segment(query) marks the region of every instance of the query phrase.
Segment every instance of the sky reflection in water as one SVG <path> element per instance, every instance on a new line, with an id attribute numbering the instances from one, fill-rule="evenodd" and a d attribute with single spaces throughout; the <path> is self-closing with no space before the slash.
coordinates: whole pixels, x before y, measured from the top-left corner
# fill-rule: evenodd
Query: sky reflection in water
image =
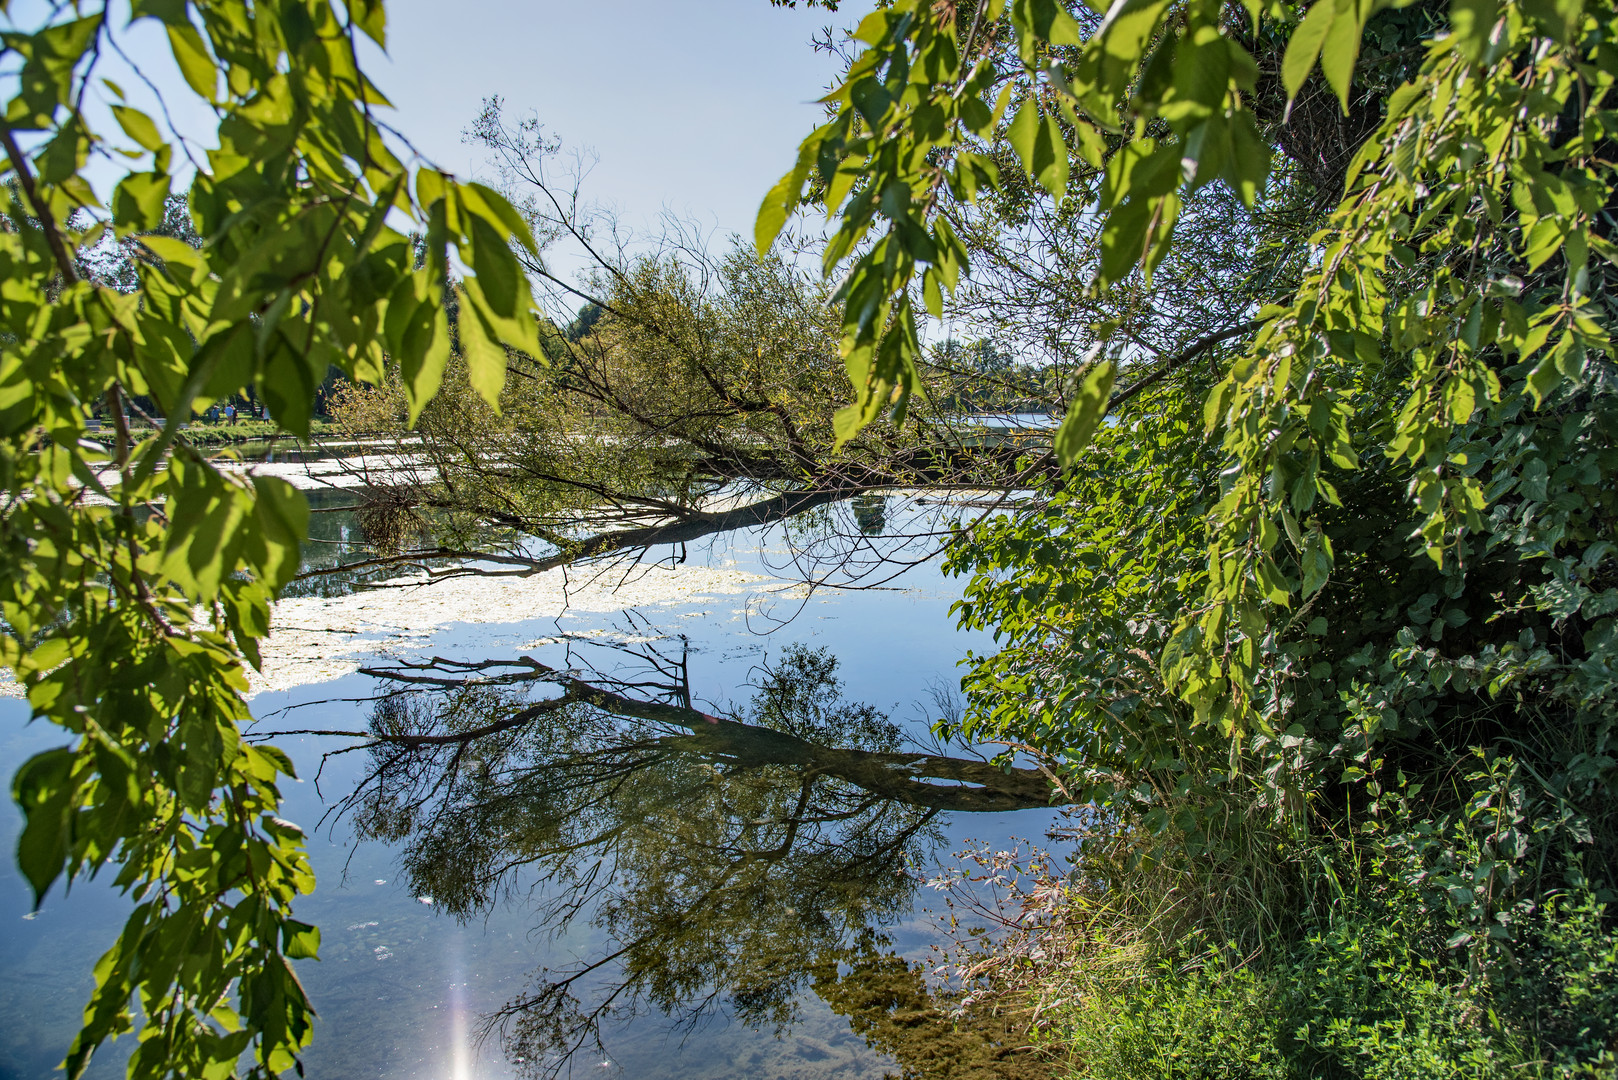
<path id="1" fill-rule="evenodd" d="M 892 951 L 921 960 L 937 933 L 917 906 L 938 900 L 899 871 L 928 867 L 970 839 L 1041 835 L 1049 813 L 927 815 L 886 804 L 861 807 L 856 792 L 818 785 L 804 803 L 816 821 L 794 831 L 793 851 L 775 866 L 754 867 L 768 828 L 748 830 L 746 822 L 790 818 L 800 779 L 768 769 L 740 785 L 693 783 L 708 766 L 699 755 L 628 773 L 633 786 L 586 798 L 531 791 L 527 808 L 511 803 L 479 820 L 488 798 L 425 804 L 412 820 L 388 820 L 386 799 L 364 806 L 362 831 L 391 837 L 358 841 L 354 817 L 329 820 L 310 843 L 320 887 L 298 913 L 323 928 L 322 961 L 298 967 L 321 1015 L 307 1063 L 310 1076 L 470 1080 L 528 1075 L 545 1054 L 543 1024 L 520 1046 L 475 1042 L 484 1017 L 545 985 L 540 976 L 594 963 L 639 934 L 644 947 L 629 955 L 643 1014 L 603 1029 L 604 1055 L 588 1042 L 572 1062 L 573 1076 L 838 1078 L 880 1077 L 888 1064 L 812 991 L 815 960 L 824 981 Z M 798 617 L 766 637 L 753 633 L 739 597 L 644 612 L 660 633 L 687 637 L 692 689 L 700 707 L 722 712 L 751 698 L 764 665 L 780 662 L 794 643 L 831 650 L 849 702 L 868 702 L 915 738 L 925 736 L 929 687 L 955 681 L 955 661 L 979 641 L 954 631 L 948 609 L 957 589 L 929 563 L 897 581 L 906 591 L 818 592 Z M 27 894 L 7 859 L 0 883 L 0 1080 L 49 1077 L 74 1029 L 95 958 L 113 939 L 127 904 L 97 884 L 50 896 L 37 918 L 27 919 Z M 254 713 L 273 728 L 364 728 L 378 681 L 358 675 L 254 699 Z M 309 827 L 366 776 L 370 755 L 355 752 L 330 759 L 316 777 L 321 755 L 348 740 L 298 735 L 276 740 L 294 757 L 305 780 L 288 786 L 285 815 Z M 610 889 L 584 888 L 581 913 L 559 933 L 546 933 L 543 915 L 568 893 L 540 871 L 586 874 L 594 859 L 557 860 L 556 844 L 617 828 L 637 834 L 616 849 L 627 860 Z M 549 634 L 636 630 L 621 616 L 583 616 L 478 627 L 471 656 L 452 626 L 423 646 L 422 652 L 477 660 Z M 567 730 L 564 724 L 504 752 L 489 793 L 510 793 L 512 782 L 569 737 L 611 747 L 604 731 Z M 23 726 L 25 705 L 0 700 L 0 759 L 14 764 L 54 741 L 51 730 Z M 573 988 L 584 1008 L 623 979 L 623 967 L 608 964 Z M 689 557 L 733 559 L 744 569 L 764 570 L 759 553 L 739 542 Z M 488 869 L 513 853 L 551 852 L 550 861 L 491 876 Z M 105 1048 L 89 1075 L 120 1076 L 127 1045 Z M 741 872 L 710 857 L 740 845 L 755 853 Z M 0 840 L 10 849 L 18 825 L 14 809 L 0 821 Z M 602 901 L 619 942 L 592 919 Z M 848 822 L 865 829 L 853 842 L 890 849 L 852 851 Z M 701 890 L 722 878 L 727 887 L 707 898 Z M 520 835 L 549 819 L 550 834 Z M 693 1006 L 718 990 L 713 1002 L 693 1017 Z M 883 733 L 866 731 L 866 742 L 876 749 Z M 557 664 L 560 646 L 538 657 Z M 851 872 L 850 851 L 865 861 Z"/>

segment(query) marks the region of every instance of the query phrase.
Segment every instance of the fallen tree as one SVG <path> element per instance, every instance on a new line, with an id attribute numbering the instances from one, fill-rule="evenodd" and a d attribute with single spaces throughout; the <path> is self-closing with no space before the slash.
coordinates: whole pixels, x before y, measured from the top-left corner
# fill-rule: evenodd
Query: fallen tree
<path id="1" fill-rule="evenodd" d="M 835 414 L 847 398 L 839 318 L 829 285 L 803 265 L 814 252 L 783 249 L 763 259 L 737 246 L 718 256 L 676 227 L 649 253 L 632 256 L 598 241 L 613 223 L 592 219 L 570 186 L 546 173 L 556 150 L 531 122 L 510 126 L 493 103 L 472 129 L 537 236 L 570 243 L 587 253 L 593 269 L 578 282 L 561 281 L 542 257 L 519 252 L 518 259 L 546 296 L 552 315 L 539 358 L 508 352 L 508 378 L 497 411 L 481 400 L 465 366 L 452 357 L 440 392 L 416 422 L 409 466 L 357 486 L 376 573 L 407 564 L 466 574 L 471 556 L 496 552 L 506 573 L 537 573 L 580 561 L 628 557 L 748 530 L 783 526 L 797 574 L 812 583 L 874 583 L 941 548 L 954 516 L 889 514 L 885 534 L 841 506 L 862 495 L 914 502 L 967 494 L 988 512 L 1056 478 L 1052 418 L 1066 412 L 1094 325 L 1115 321 L 1136 346 L 1115 405 L 1245 341 L 1252 329 L 1255 265 L 1266 268 L 1268 287 L 1286 281 L 1290 263 L 1259 244 L 1251 210 L 1209 198 L 1187 208 L 1181 228 L 1207 241 L 1164 263 L 1156 281 L 1127 297 L 1087 297 L 1075 274 L 1095 226 L 1060 218 L 1034 200 L 960 221 L 983 271 L 955 300 L 950 313 L 978 337 L 972 348 L 947 339 L 930 349 L 903 425 L 871 425 L 841 441 Z M 396 372 L 384 385 L 339 394 L 333 411 L 340 432 L 407 436 L 410 393 Z"/>

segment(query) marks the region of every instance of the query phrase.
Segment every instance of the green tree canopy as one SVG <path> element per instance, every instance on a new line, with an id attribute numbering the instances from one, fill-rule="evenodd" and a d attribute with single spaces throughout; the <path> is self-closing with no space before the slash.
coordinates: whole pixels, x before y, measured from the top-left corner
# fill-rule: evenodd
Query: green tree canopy
<path id="1" fill-rule="evenodd" d="M 1063 351 L 1088 357 L 1053 452 L 1065 469 L 1025 510 L 963 530 L 950 558 L 971 579 L 958 610 L 965 624 L 995 632 L 999 649 L 968 661 L 969 712 L 951 733 L 1009 741 L 1059 761 L 1072 794 L 1113 814 L 1113 831 L 1086 844 L 1099 876 L 1090 901 L 1135 913 L 1157 938 L 1213 964 L 1229 940 L 1247 963 L 1320 933 L 1328 903 L 1410 889 L 1424 908 L 1401 945 L 1482 988 L 1509 984 L 1519 960 L 1562 930 L 1530 929 L 1531 916 L 1563 892 L 1609 900 L 1618 864 L 1614 760 L 1618 430 L 1612 353 L 1614 8 L 1601 3 L 1283 4 L 1120 0 L 1102 12 L 1037 0 L 962 9 L 898 2 L 867 17 L 830 121 L 812 135 L 758 217 L 761 247 L 803 205 L 826 209 L 835 230 L 826 265 L 842 269 L 843 355 L 857 398 L 837 420 L 847 440 L 921 393 L 921 311 L 1013 318 Z M 1571 1070 L 1598 1059 L 1609 1021 L 1591 1012 L 1582 1034 L 1527 1009 L 1502 1022 L 1544 1069 Z M 1175 340 L 1190 298 L 1211 287 L 1215 320 Z M 1549 1002 L 1579 977 L 1551 966 L 1541 989 Z M 1174 914 L 1147 914 L 1141 891 L 1173 895 Z M 1165 273 L 1191 288 L 1158 293 Z"/>
<path id="2" fill-rule="evenodd" d="M 399 368 L 412 415 L 436 392 L 451 345 L 443 297 L 451 253 L 472 271 L 457 284 L 461 350 L 473 385 L 494 401 L 506 377 L 505 343 L 540 356 L 530 290 L 512 249 L 535 247 L 524 221 L 498 193 L 399 157 L 403 150 L 377 117 L 387 103 L 356 66 L 360 37 L 386 42 L 381 3 L 207 1 L 132 5 L 133 20 L 161 26 L 186 87 L 219 121 L 210 143 L 198 146 L 134 105 L 102 69 L 127 34 L 99 5 L 48 8 L 33 31 L 7 30 L 2 52 L 15 67 L 0 127 L 6 165 L 0 233 L 0 485 L 7 495 L 0 516 L 0 652 L 26 689 L 33 713 L 72 735 L 71 745 L 37 755 L 17 769 L 12 792 L 27 817 L 16 853 L 38 901 L 62 880 L 107 875 L 134 903 L 123 933 L 95 970 L 96 986 L 65 1068 L 77 1077 L 103 1040 L 139 1028 L 131 1076 L 231 1076 L 242 1059 L 255 1076 L 287 1071 L 310 1036 L 311 1007 L 288 961 L 316 954 L 320 932 L 292 917 L 294 899 L 314 886 L 298 828 L 277 816 L 278 784 L 293 768 L 276 748 L 243 742 L 245 666 L 257 663 L 274 593 L 296 574 L 309 511 L 285 481 L 226 475 L 186 441 L 182 428 L 198 408 L 253 391 L 288 433 L 305 434 L 315 393 L 331 365 L 360 381 L 379 381 L 390 364 Z M 155 435 L 132 439 L 127 415 L 143 397 L 161 410 Z M 83 437 L 97 410 L 117 431 L 110 451 Z M 92 160 L 116 163 L 117 183 L 99 196 L 88 171 Z M 175 215 L 175 183 L 183 181 L 189 223 Z M 113 273 L 97 270 L 111 244 Z"/>

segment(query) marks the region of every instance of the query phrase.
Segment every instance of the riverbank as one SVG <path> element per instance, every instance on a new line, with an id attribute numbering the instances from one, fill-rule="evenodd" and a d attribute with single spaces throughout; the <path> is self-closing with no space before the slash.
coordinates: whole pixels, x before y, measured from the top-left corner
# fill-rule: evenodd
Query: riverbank
<path id="1" fill-rule="evenodd" d="M 197 447 L 218 447 L 278 438 L 284 441 L 291 441 L 284 431 L 274 421 L 255 419 L 239 419 L 234 425 L 223 421 L 194 421 L 182 428 L 185 440 Z M 336 426 L 329 420 L 317 419 L 311 421 L 310 437 L 315 440 L 337 433 Z M 110 448 L 116 441 L 116 431 L 104 423 L 100 430 L 88 433 L 88 438 Z M 137 440 L 151 434 L 156 429 L 143 421 L 134 421 L 130 427 L 130 435 Z"/>
<path id="2" fill-rule="evenodd" d="M 965 873 L 998 886 L 993 931 L 977 936 L 952 969 L 962 1009 L 978 1021 L 1022 1017 L 1027 1041 L 1042 1050 L 1052 1080 L 1147 1080 L 1218 1077 L 1272 1080 L 1324 1077 L 1363 1080 L 1440 1076 L 1485 1080 L 1618 1078 L 1618 939 L 1611 914 L 1612 891 L 1580 875 L 1535 901 L 1521 895 L 1487 924 L 1468 917 L 1474 890 L 1506 890 L 1522 881 L 1496 862 L 1463 884 L 1448 878 L 1448 870 L 1481 853 L 1461 831 L 1445 834 L 1397 806 L 1372 830 L 1342 835 L 1243 822 L 1209 849 L 1080 810 L 1071 833 L 1054 838 L 1073 864 L 1040 852 L 976 852 Z M 1588 866 L 1599 873 L 1599 852 L 1591 851 Z"/>

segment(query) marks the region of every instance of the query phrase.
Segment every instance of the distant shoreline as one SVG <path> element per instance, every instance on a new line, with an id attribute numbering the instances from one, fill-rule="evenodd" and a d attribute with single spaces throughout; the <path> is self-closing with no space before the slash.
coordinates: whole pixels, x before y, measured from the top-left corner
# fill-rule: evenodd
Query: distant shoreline
<path id="1" fill-rule="evenodd" d="M 295 438 L 272 421 L 256 419 L 243 419 L 233 425 L 222 422 L 194 421 L 182 428 L 187 442 L 197 446 L 222 446 L 280 438 L 291 440 Z M 99 430 L 89 431 L 85 437 L 110 447 L 116 441 L 116 432 L 104 422 Z M 331 433 L 334 426 L 330 421 L 317 419 L 311 421 L 309 438 L 316 439 Z M 155 429 L 143 421 L 133 421 L 130 428 L 131 437 L 141 438 Z"/>

